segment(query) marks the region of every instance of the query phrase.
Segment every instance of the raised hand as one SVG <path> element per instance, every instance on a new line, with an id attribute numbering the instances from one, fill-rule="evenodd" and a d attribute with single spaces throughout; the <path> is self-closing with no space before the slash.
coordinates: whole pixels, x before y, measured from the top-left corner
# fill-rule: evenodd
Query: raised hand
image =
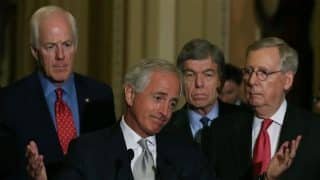
<path id="1" fill-rule="evenodd" d="M 287 141 L 282 144 L 280 148 L 273 157 L 270 162 L 267 170 L 266 177 L 267 180 L 275 180 L 279 178 L 291 165 L 294 160 L 295 156 L 296 156 L 296 152 L 299 146 L 302 137 L 303 136 L 299 135 L 296 137 L 297 138 L 290 141 Z"/>
<path id="2" fill-rule="evenodd" d="M 43 159 L 44 159 L 43 155 L 39 154 L 38 148 L 36 143 L 34 141 L 30 141 L 26 148 L 26 152 L 25 156 L 27 159 L 27 166 L 26 168 L 29 175 L 33 180 L 47 180 L 46 170 L 45 167 Z"/>

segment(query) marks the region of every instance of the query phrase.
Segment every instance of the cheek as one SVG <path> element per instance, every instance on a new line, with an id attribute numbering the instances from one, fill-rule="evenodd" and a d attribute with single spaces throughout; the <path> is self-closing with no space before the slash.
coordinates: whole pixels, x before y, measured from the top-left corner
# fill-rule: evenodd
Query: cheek
<path id="1" fill-rule="evenodd" d="M 208 80 L 206 83 L 206 86 L 212 89 L 217 89 L 218 88 L 220 84 L 218 79 L 215 78 L 215 79 Z"/>
<path id="2" fill-rule="evenodd" d="M 267 100 L 272 101 L 279 98 L 280 95 L 281 97 L 282 91 L 283 93 L 282 88 L 283 88 L 281 84 L 279 82 L 275 82 L 271 84 L 265 86 L 264 91 L 266 101 Z"/>
<path id="3" fill-rule="evenodd" d="M 190 95 L 193 88 L 193 86 L 189 83 L 185 83 L 184 86 L 184 92 L 186 96 L 189 96 Z"/>
<path id="4" fill-rule="evenodd" d="M 47 58 L 43 58 L 41 61 L 41 65 L 46 72 L 50 72 L 51 68 L 51 61 Z"/>
<path id="5" fill-rule="evenodd" d="M 73 61 L 75 55 L 75 51 L 74 50 L 70 50 L 70 51 L 66 53 L 66 55 L 68 58 L 68 59 L 70 62 Z"/>
<path id="6" fill-rule="evenodd" d="M 210 93 L 214 95 L 215 97 L 217 94 L 218 83 L 219 82 L 215 81 L 211 83 L 208 83 L 207 85 L 207 89 L 209 92 L 207 93 Z"/>

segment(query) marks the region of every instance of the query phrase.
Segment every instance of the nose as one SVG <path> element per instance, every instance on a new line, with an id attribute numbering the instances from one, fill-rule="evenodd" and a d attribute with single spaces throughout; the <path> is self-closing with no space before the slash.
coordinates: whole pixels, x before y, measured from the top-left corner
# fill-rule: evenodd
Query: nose
<path id="1" fill-rule="evenodd" d="M 251 85 L 255 84 L 258 80 L 257 74 L 254 70 L 249 76 L 247 82 Z"/>
<path id="2" fill-rule="evenodd" d="M 169 105 L 170 107 L 169 103 L 162 103 L 160 106 L 160 112 L 163 116 L 167 118 L 169 115 L 171 111 Z"/>
<path id="3" fill-rule="evenodd" d="M 199 74 L 197 76 L 196 74 L 195 81 L 195 86 L 198 88 L 203 87 L 204 83 L 204 81 L 203 77 Z"/>
<path id="4" fill-rule="evenodd" d="M 65 55 L 64 50 L 62 46 L 63 45 L 58 44 L 56 50 L 56 58 L 60 60 L 63 59 L 64 59 Z"/>

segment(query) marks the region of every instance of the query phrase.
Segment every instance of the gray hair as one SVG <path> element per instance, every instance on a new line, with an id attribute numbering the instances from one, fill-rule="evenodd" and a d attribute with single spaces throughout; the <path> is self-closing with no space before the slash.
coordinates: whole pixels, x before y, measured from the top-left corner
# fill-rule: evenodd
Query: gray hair
<path id="1" fill-rule="evenodd" d="M 150 81 L 151 74 L 156 71 L 162 71 L 175 73 L 179 79 L 180 83 L 180 88 L 181 86 L 181 74 L 179 70 L 171 63 L 166 60 L 153 58 L 146 58 L 148 59 L 144 59 L 130 70 L 130 71 L 126 73 L 124 80 L 124 85 L 131 85 L 133 88 L 135 92 L 142 92 L 146 86 L 147 86 Z"/>
<path id="2" fill-rule="evenodd" d="M 277 47 L 279 51 L 280 61 L 280 67 L 282 71 L 286 72 L 291 71 L 296 74 L 298 67 L 298 54 L 295 49 L 294 49 L 288 45 L 285 41 L 279 38 L 275 37 L 267 37 L 269 38 L 264 38 L 260 40 L 256 41 L 247 48 L 246 53 L 246 57 L 248 57 L 248 56 L 251 51 L 260 50 L 258 49 L 273 47 Z"/>
<path id="3" fill-rule="evenodd" d="M 78 41 L 78 37 L 76 21 L 74 17 L 71 13 L 66 10 L 62 8 L 57 6 L 49 5 L 50 6 L 45 6 L 38 9 L 32 16 L 30 22 L 30 42 L 33 47 L 39 47 L 39 25 L 42 18 L 50 16 L 53 13 L 57 12 L 61 12 L 65 14 L 71 26 L 72 30 L 72 34 L 75 45 L 77 48 Z"/>
<path id="4" fill-rule="evenodd" d="M 183 63 L 190 59 L 195 60 L 202 60 L 211 57 L 213 63 L 217 64 L 218 66 L 218 74 L 221 79 L 225 62 L 225 61 L 223 52 L 216 46 L 208 41 L 209 40 L 201 39 L 193 39 L 185 44 L 179 54 L 177 58 L 177 65 L 180 70 L 183 71 Z"/>

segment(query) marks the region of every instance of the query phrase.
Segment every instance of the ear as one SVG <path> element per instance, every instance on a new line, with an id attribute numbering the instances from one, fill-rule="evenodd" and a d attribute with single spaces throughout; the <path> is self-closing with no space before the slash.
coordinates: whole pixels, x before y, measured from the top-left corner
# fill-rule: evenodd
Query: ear
<path id="1" fill-rule="evenodd" d="M 30 48 L 32 55 L 35 59 L 36 60 L 38 61 L 39 57 L 38 56 L 38 51 L 35 47 L 31 46 L 30 47 Z"/>
<path id="2" fill-rule="evenodd" d="M 285 77 L 284 82 L 284 90 L 287 91 L 291 88 L 293 83 L 294 77 L 295 74 L 291 71 L 287 71 L 289 72 L 285 72 L 284 79 Z"/>
<path id="3" fill-rule="evenodd" d="M 128 106 L 132 106 L 134 101 L 135 96 L 135 92 L 133 87 L 130 85 L 125 85 L 124 90 L 125 96 L 125 100 Z"/>

